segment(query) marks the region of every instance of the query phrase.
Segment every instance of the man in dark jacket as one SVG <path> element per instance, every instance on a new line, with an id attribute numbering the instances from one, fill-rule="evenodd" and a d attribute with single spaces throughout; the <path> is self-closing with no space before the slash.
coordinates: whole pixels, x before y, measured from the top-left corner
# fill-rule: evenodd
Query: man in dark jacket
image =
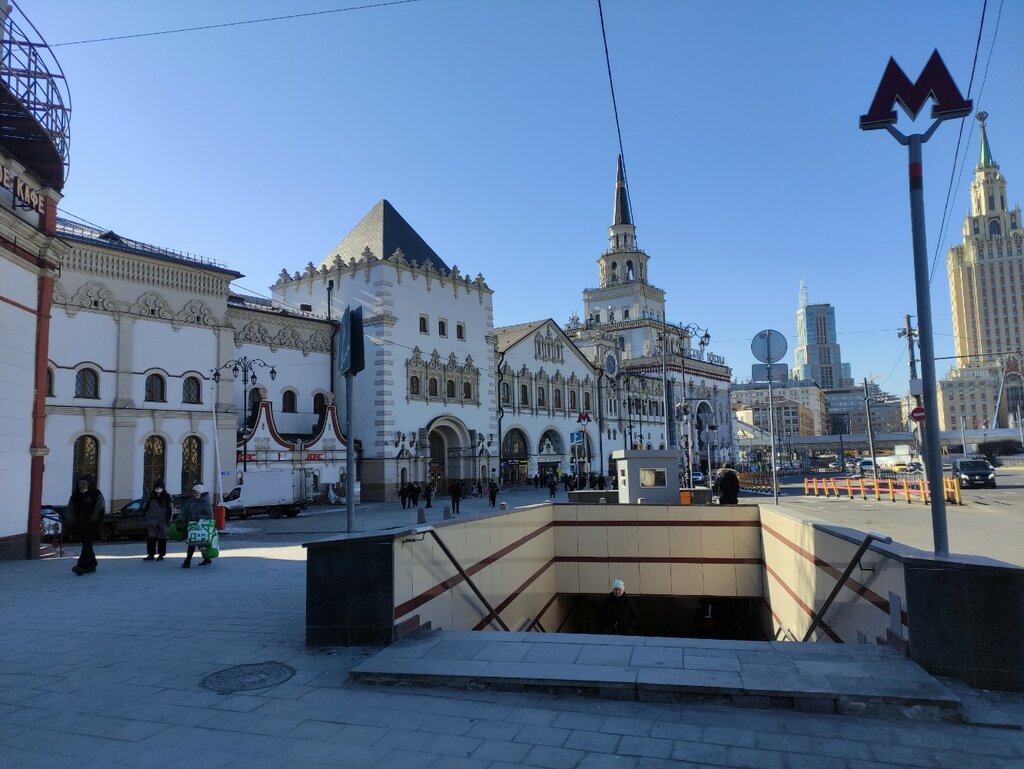
<path id="1" fill-rule="evenodd" d="M 97 562 L 93 547 L 94 540 L 98 537 L 103 515 L 105 511 L 105 500 L 102 494 L 95 486 L 94 478 L 90 474 L 78 478 L 76 490 L 72 494 L 68 503 L 68 515 L 82 544 L 80 558 L 72 570 L 78 576 L 96 571 Z"/>
<path id="2" fill-rule="evenodd" d="M 209 494 L 203 484 L 195 484 L 192 489 L 192 497 L 187 499 L 182 503 L 180 516 L 187 531 L 189 523 L 213 518 L 212 506 Z M 190 568 L 192 559 L 197 545 L 189 544 L 187 549 L 186 558 L 182 564 L 182 568 Z M 212 561 L 206 554 L 204 548 L 202 566 L 210 565 Z"/>
<path id="3" fill-rule="evenodd" d="M 738 504 L 738 496 L 740 486 L 738 476 L 733 468 L 727 467 L 723 467 L 718 473 L 719 504 L 724 505 L 733 505 Z"/>
<path id="4" fill-rule="evenodd" d="M 453 514 L 459 515 L 461 501 L 463 497 L 463 490 L 461 480 L 454 480 L 450 485 L 449 490 L 451 501 Z"/>
<path id="5" fill-rule="evenodd" d="M 612 584 L 612 589 L 603 603 L 602 610 L 605 632 L 611 634 L 632 635 L 638 620 L 638 611 L 632 599 L 625 594 L 624 583 L 622 579 L 615 579 Z"/>

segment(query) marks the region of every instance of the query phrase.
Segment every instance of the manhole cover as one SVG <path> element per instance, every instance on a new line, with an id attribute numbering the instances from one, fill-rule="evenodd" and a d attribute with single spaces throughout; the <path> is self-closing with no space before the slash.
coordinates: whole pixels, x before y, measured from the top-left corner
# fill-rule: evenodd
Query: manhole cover
<path id="1" fill-rule="evenodd" d="M 260 663 L 236 666 L 211 674 L 202 681 L 202 687 L 222 694 L 227 694 L 270 687 L 280 684 L 290 679 L 297 672 L 292 668 L 284 664 L 273 662 Z"/>

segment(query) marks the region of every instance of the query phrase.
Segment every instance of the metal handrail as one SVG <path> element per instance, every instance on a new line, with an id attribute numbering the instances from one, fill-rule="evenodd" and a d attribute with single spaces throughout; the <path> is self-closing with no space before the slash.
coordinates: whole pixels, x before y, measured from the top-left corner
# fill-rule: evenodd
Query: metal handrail
<path id="1" fill-rule="evenodd" d="M 433 538 L 457 570 L 460 575 L 466 582 L 488 611 L 490 616 L 496 620 L 503 630 L 507 631 L 511 630 L 502 619 L 498 613 L 490 604 L 482 593 L 477 587 L 471 578 L 433 528 L 429 528 L 428 532 Z"/>
<path id="2" fill-rule="evenodd" d="M 886 544 L 892 544 L 892 538 L 871 530 L 865 537 L 830 594 L 815 616 L 802 641 L 806 642 L 810 639 L 818 625 L 822 623 L 823 617 L 849 578 L 855 566 L 859 564 L 860 559 L 873 541 L 880 541 Z"/>

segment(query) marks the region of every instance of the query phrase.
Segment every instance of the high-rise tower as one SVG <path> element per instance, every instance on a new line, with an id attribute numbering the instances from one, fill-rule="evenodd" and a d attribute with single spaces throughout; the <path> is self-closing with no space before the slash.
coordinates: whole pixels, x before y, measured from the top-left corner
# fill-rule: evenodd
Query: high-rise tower
<path id="1" fill-rule="evenodd" d="M 971 208 L 963 223 L 962 243 L 948 249 L 947 264 L 957 365 L 939 385 L 939 401 L 942 429 L 1005 427 L 1019 418 L 1024 409 L 1024 383 L 1021 378 L 1024 312 L 1024 231 L 1021 227 L 1021 206 L 1010 208 L 1007 203 L 1007 182 L 993 156 L 987 132 L 987 113 L 979 112 L 976 117 L 980 123 L 980 153 L 970 191 Z"/>
<path id="2" fill-rule="evenodd" d="M 806 284 L 801 280 L 798 309 L 796 314 L 797 342 L 794 352 L 793 378 L 799 380 L 810 380 L 815 382 L 823 389 L 846 387 L 852 384 L 849 371 L 842 361 L 840 346 L 837 341 L 835 310 L 831 304 L 809 304 Z"/>

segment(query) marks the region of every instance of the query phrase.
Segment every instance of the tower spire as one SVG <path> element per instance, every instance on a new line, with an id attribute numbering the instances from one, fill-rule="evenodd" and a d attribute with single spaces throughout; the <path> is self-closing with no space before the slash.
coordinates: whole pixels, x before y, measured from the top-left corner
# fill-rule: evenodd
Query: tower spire
<path id="1" fill-rule="evenodd" d="M 617 171 L 615 189 L 615 196 L 613 212 L 613 226 L 618 225 L 633 225 L 624 175 L 622 154 L 618 154 Z"/>
<path id="2" fill-rule="evenodd" d="M 993 159 L 987 136 L 985 120 L 986 121 L 988 117 L 988 113 L 984 111 L 977 112 L 976 119 L 980 122 L 981 144 L 979 164 L 979 168 L 989 168 L 997 165 Z"/>

